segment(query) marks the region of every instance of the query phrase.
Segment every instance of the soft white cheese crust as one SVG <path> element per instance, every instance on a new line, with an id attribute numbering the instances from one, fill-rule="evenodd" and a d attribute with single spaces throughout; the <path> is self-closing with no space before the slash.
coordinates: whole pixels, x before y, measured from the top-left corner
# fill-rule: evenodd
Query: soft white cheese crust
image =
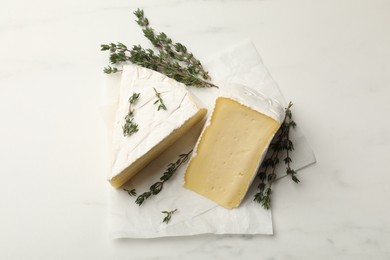
<path id="1" fill-rule="evenodd" d="M 219 97 L 225 97 L 236 101 L 250 108 L 268 116 L 276 120 L 281 124 L 283 122 L 285 113 L 283 106 L 277 101 L 268 97 L 264 94 L 253 89 L 239 84 L 224 84 L 220 91 Z"/>
<path id="2" fill-rule="evenodd" d="M 201 109 L 194 100 L 193 96 L 189 93 L 184 84 L 178 82 L 160 73 L 135 65 L 124 65 L 122 74 L 118 108 L 116 112 L 116 116 L 113 134 L 113 155 L 112 170 L 107 180 L 110 180 L 116 176 L 172 133 L 176 129 L 183 125 L 186 121 L 192 117 Z M 129 136 L 124 136 L 122 127 L 129 109 L 129 97 L 134 93 L 140 93 L 138 100 L 132 107 L 134 110 L 134 121 L 138 126 L 139 131 Z M 154 89 L 160 93 L 167 110 L 161 109 L 157 112 L 158 104 L 153 104 L 157 99 Z"/>

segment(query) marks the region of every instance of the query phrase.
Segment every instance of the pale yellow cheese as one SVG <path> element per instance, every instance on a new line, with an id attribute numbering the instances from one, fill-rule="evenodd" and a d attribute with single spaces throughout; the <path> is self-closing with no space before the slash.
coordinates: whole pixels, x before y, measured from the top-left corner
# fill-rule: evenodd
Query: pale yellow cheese
<path id="1" fill-rule="evenodd" d="M 204 130 L 199 140 L 196 148 L 196 152 L 191 159 L 186 170 L 184 187 L 196 192 L 226 208 L 233 208 L 239 206 L 255 176 L 258 166 L 269 144 L 280 125 L 276 120 L 257 111 L 243 105 L 238 102 L 228 98 L 223 97 L 219 97 L 213 112 L 210 123 Z"/>

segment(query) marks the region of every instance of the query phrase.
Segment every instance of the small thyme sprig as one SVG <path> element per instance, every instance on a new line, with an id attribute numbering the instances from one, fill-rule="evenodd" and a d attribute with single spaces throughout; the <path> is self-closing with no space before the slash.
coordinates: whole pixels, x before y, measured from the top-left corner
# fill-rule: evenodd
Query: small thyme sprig
<path id="1" fill-rule="evenodd" d="M 126 189 L 122 189 L 128 193 L 128 195 L 132 197 L 137 195 L 136 190 L 137 189 L 130 189 L 132 190 Z"/>
<path id="2" fill-rule="evenodd" d="M 114 67 L 108 66 L 104 68 L 104 73 L 108 74 L 115 73 L 121 70 L 118 70 L 120 69 Z"/>
<path id="3" fill-rule="evenodd" d="M 129 99 L 129 109 L 128 113 L 125 118 L 125 123 L 122 127 L 123 132 L 124 136 L 130 136 L 135 133 L 138 132 L 138 123 L 137 125 L 134 121 L 134 110 L 132 107 L 136 102 L 138 99 L 140 95 L 140 93 L 133 93 L 133 94 Z"/>
<path id="4" fill-rule="evenodd" d="M 299 183 L 299 180 L 296 176 L 296 172 L 292 169 L 290 164 L 292 160 L 290 156 L 290 152 L 294 150 L 293 142 L 290 139 L 290 129 L 296 127 L 296 123 L 292 119 L 292 115 L 291 108 L 293 104 L 290 101 L 285 111 L 285 116 L 284 120 L 270 145 L 271 154 L 267 154 L 267 158 L 265 159 L 260 167 L 260 171 L 257 176 L 260 178 L 260 182 L 258 186 L 259 191 L 255 195 L 253 200 L 261 204 L 263 208 L 268 209 L 270 208 L 271 204 L 272 186 L 274 182 L 278 180 L 276 172 L 276 167 L 280 161 L 279 158 L 282 151 L 286 151 L 286 156 L 283 160 L 286 165 L 286 174 L 291 175 L 292 179 L 295 183 Z"/>
<path id="5" fill-rule="evenodd" d="M 148 19 L 144 15 L 144 11 L 139 9 L 134 12 L 135 16 L 139 19 L 136 22 L 143 28 L 144 36 L 152 43 L 154 47 L 158 48 L 163 57 L 169 60 L 173 60 L 175 59 L 181 62 L 185 63 L 186 67 L 189 71 L 193 73 L 198 74 L 205 80 L 209 80 L 211 79 L 207 72 L 204 69 L 200 61 L 196 59 L 192 53 L 188 52 L 186 47 L 180 43 L 173 43 L 171 39 L 163 32 L 156 34 L 153 29 L 149 27 L 149 23 Z"/>
<path id="6" fill-rule="evenodd" d="M 109 51 L 111 55 L 109 59 L 111 63 L 117 66 L 129 61 L 132 63 L 157 71 L 186 85 L 198 87 L 218 87 L 208 81 L 211 79 L 207 71 L 205 71 L 200 61 L 196 59 L 192 53 L 188 52 L 187 48 L 180 43 L 175 43 L 164 33 L 156 33 L 149 25 L 149 21 L 144 15 L 143 10 L 138 9 L 133 13 L 137 18 L 136 22 L 143 28 L 144 35 L 158 51 L 156 54 L 152 49 L 145 49 L 138 45 L 134 45 L 130 50 L 127 46 L 120 42 L 101 45 L 101 51 Z M 121 71 L 114 67 L 109 66 L 104 68 L 104 72 L 109 74 Z"/>
<path id="7" fill-rule="evenodd" d="M 171 219 L 172 215 L 178 210 L 176 208 L 175 210 L 169 211 L 164 211 L 160 212 L 167 215 L 164 218 L 162 222 L 168 224 Z"/>
<path id="8" fill-rule="evenodd" d="M 293 104 L 290 102 L 286 111 L 287 122 L 285 128 L 286 126 L 286 140 L 284 140 L 283 148 L 286 150 L 286 158 L 284 158 L 284 161 L 287 166 L 286 170 L 286 174 L 291 176 L 292 180 L 296 183 L 299 183 L 300 181 L 296 176 L 296 171 L 291 168 L 290 164 L 292 161 L 291 157 L 289 155 L 290 152 L 294 150 L 294 147 L 289 135 L 291 127 L 295 128 L 296 127 L 296 123 L 292 119 L 292 113 L 290 109 Z"/>
<path id="9" fill-rule="evenodd" d="M 153 103 L 155 104 L 159 103 L 158 108 L 157 110 L 159 111 L 160 109 L 167 110 L 167 109 L 161 97 L 161 95 L 154 87 L 155 94 L 157 98 L 157 100 Z"/>
<path id="10" fill-rule="evenodd" d="M 192 150 L 185 154 L 180 154 L 178 159 L 176 162 L 172 163 L 169 164 L 167 169 L 166 170 L 160 178 L 160 181 L 157 182 L 150 186 L 149 191 L 145 192 L 138 196 L 135 202 L 137 204 L 140 206 L 143 204 L 146 199 L 153 195 L 158 195 L 156 194 L 160 193 L 163 188 L 164 183 L 170 179 L 180 166 L 188 160 L 192 152 Z"/>

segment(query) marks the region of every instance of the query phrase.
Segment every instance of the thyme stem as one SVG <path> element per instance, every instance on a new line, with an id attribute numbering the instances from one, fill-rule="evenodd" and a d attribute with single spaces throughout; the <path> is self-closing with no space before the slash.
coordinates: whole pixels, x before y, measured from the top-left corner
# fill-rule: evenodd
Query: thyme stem
<path id="1" fill-rule="evenodd" d="M 150 196 L 159 194 L 163 188 L 165 182 L 169 180 L 181 165 L 186 162 L 189 158 L 193 150 L 192 150 L 185 154 L 180 154 L 179 157 L 176 162 L 172 163 L 169 164 L 167 169 L 166 170 L 160 178 L 160 181 L 157 182 L 150 186 L 149 191 L 145 192 L 138 196 L 135 202 L 137 205 L 141 206 Z"/>
<path id="2" fill-rule="evenodd" d="M 176 208 L 175 210 L 169 211 L 163 211 L 160 213 L 166 214 L 166 215 L 163 220 L 162 222 L 168 224 L 170 221 L 172 216 L 177 210 Z"/>
<path id="3" fill-rule="evenodd" d="M 128 195 L 132 197 L 137 195 L 136 190 L 137 189 L 130 189 L 132 190 L 126 189 L 122 189 L 128 193 Z"/>
<path id="4" fill-rule="evenodd" d="M 161 97 L 161 95 L 154 87 L 155 94 L 157 98 L 157 100 L 153 103 L 156 104 L 158 103 L 159 104 L 158 106 L 158 110 L 157 108 L 158 112 L 160 109 L 167 110 L 167 109 Z"/>
<path id="5" fill-rule="evenodd" d="M 140 93 L 133 93 L 133 94 L 129 99 L 129 109 L 128 113 L 125 118 L 125 123 L 122 127 L 123 132 L 124 136 L 130 136 L 135 133 L 138 132 L 138 123 L 137 125 L 134 121 L 134 109 L 131 107 L 135 104 L 139 97 Z"/>

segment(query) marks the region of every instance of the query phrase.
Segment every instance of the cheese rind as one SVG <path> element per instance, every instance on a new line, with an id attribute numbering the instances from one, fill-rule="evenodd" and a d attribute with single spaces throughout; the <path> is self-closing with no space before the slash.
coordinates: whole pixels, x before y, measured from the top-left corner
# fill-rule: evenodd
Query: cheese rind
<path id="1" fill-rule="evenodd" d="M 245 100 L 245 95 L 241 95 L 240 101 L 231 97 L 218 97 L 214 110 L 200 137 L 196 146 L 195 151 L 187 167 L 185 174 L 185 182 L 184 187 L 196 192 L 205 197 L 210 199 L 227 208 L 233 208 L 239 206 L 255 176 L 258 168 L 265 155 L 270 142 L 280 126 L 281 112 L 283 110 L 276 106 L 275 110 L 277 117 L 273 118 L 243 104 Z M 262 98 L 257 100 L 261 102 Z"/>
<path id="2" fill-rule="evenodd" d="M 113 155 L 112 169 L 108 179 L 115 188 L 119 188 L 183 135 L 190 130 L 193 125 L 202 120 L 207 111 L 199 106 L 191 94 L 186 88 L 185 85 L 154 71 L 134 65 L 127 65 L 123 68 L 121 84 L 118 109 L 117 109 L 112 143 Z M 139 131 L 129 136 L 124 136 L 122 127 L 129 108 L 129 97 L 134 93 L 139 93 L 139 99 L 131 106 L 134 110 L 134 121 L 138 126 Z M 158 109 L 158 104 L 153 104 L 157 99 L 155 89 L 159 94 L 168 110 Z"/>

